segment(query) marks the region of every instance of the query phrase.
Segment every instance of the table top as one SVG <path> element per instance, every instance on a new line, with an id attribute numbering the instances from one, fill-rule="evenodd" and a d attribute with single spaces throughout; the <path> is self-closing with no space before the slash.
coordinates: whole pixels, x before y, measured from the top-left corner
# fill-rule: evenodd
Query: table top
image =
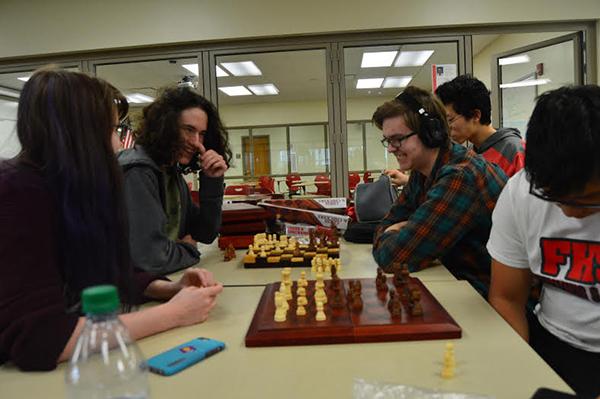
<path id="1" fill-rule="evenodd" d="M 281 268 L 265 269 L 245 269 L 242 260 L 247 250 L 237 250 L 235 259 L 227 262 L 223 261 L 223 253 L 214 243 L 209 245 L 199 244 L 201 259 L 198 266 L 208 269 L 215 275 L 216 279 L 226 286 L 239 286 L 264 285 L 281 280 Z M 371 254 L 372 244 L 357 244 L 348 242 L 341 240 L 340 256 L 342 264 L 342 270 L 339 274 L 341 278 L 367 278 L 376 276 L 377 265 Z M 423 281 L 455 281 L 454 277 L 442 264 L 411 274 Z M 294 268 L 293 274 L 298 277 L 300 269 L 310 272 L 310 268 Z M 172 279 L 177 279 L 183 272 L 179 272 L 169 276 Z"/>
<path id="2" fill-rule="evenodd" d="M 463 328 L 463 338 L 455 340 L 456 374 L 453 379 L 444 380 L 439 375 L 441 369 L 446 341 L 419 341 L 286 347 L 248 348 L 244 347 L 244 338 L 262 291 L 263 287 L 234 287 L 225 289 L 206 323 L 174 330 L 141 340 L 138 344 L 146 356 L 150 357 L 199 336 L 204 336 L 224 341 L 227 346 L 226 350 L 172 377 L 163 377 L 151 374 L 149 378 L 152 398 L 192 398 L 199 397 L 222 398 L 351 398 L 354 378 L 398 384 L 405 384 L 431 389 L 492 395 L 499 399 L 529 398 L 538 387 L 543 386 L 564 391 L 570 391 L 566 385 L 468 284 L 462 281 L 435 281 L 424 283 Z M 8 366 L 0 367 L 0 395 L 3 399 L 28 397 L 64 398 L 64 363 L 54 371 L 45 373 L 22 373 Z"/>

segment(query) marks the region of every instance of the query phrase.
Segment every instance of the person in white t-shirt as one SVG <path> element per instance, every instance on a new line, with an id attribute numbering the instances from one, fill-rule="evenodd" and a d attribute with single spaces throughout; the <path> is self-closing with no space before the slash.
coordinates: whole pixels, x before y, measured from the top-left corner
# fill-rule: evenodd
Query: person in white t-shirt
<path id="1" fill-rule="evenodd" d="M 492 258 L 492 271 L 489 301 L 500 314 L 577 393 L 596 396 L 600 393 L 600 380 L 597 376 L 600 369 L 600 87 L 596 86 L 562 87 L 544 94 L 538 100 L 528 125 L 525 168 L 510 179 L 500 196 L 492 217 L 493 224 L 487 248 Z M 533 317 L 526 318 L 525 307 L 533 275 L 543 281 L 543 291 Z"/>

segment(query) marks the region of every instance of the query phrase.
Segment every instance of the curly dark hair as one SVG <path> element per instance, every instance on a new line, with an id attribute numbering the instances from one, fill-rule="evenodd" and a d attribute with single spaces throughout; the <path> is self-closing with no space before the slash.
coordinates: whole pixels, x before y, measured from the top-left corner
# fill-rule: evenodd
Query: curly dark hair
<path id="1" fill-rule="evenodd" d="M 439 86 L 435 92 L 439 99 L 446 105 L 452 105 L 456 113 L 468 119 L 472 118 L 475 114 L 475 110 L 479 110 L 481 114 L 480 121 L 481 125 L 489 125 L 491 122 L 491 106 L 490 93 L 484 83 L 470 75 L 466 74 L 457 77 L 450 81 Z"/>
<path id="2" fill-rule="evenodd" d="M 188 87 L 171 87 L 165 89 L 159 98 L 143 109 L 143 117 L 140 128 L 135 132 L 136 143 L 142 145 L 150 157 L 159 165 L 170 165 L 175 161 L 180 150 L 184 144 L 180 138 L 179 119 L 182 111 L 191 108 L 200 108 L 207 114 L 208 118 L 207 130 L 203 144 L 206 149 L 211 149 L 223 156 L 229 167 L 232 155 L 229 145 L 228 136 L 215 106 L 209 101 Z"/>
<path id="3" fill-rule="evenodd" d="M 550 197 L 559 198 L 566 195 L 580 192 L 590 180 L 600 178 L 600 87 L 593 85 L 564 87 L 543 94 L 539 97 L 528 124 L 525 157 L 525 170 L 533 186 L 541 190 Z"/>

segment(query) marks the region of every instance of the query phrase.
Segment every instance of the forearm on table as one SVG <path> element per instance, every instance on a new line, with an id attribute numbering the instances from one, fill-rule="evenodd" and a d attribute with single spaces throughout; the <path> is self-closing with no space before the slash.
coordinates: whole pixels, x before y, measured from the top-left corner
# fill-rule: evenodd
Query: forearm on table
<path id="1" fill-rule="evenodd" d="M 130 336 L 133 340 L 137 340 L 152 335 L 177 327 L 179 324 L 178 318 L 175 312 L 170 311 L 168 302 L 160 305 L 146 308 L 135 312 L 119 315 L 119 318 L 129 332 Z M 59 363 L 68 360 L 71 356 L 75 347 L 78 338 L 85 324 L 85 317 L 80 317 L 76 326 L 63 351 L 60 355 L 57 361 Z"/>
<path id="2" fill-rule="evenodd" d="M 529 337 L 528 325 L 525 313 L 525 306 L 503 297 L 493 295 L 491 292 L 489 299 L 490 303 L 494 308 L 517 333 L 527 342 Z"/>

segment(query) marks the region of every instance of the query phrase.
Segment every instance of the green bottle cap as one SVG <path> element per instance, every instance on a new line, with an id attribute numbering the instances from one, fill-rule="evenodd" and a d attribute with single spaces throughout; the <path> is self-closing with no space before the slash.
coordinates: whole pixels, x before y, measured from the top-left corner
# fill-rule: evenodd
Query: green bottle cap
<path id="1" fill-rule="evenodd" d="M 112 285 L 98 285 L 100 286 L 95 286 L 84 289 L 82 293 L 82 309 L 85 314 L 98 314 L 115 312 L 118 308 L 120 303 L 116 287 Z"/>

